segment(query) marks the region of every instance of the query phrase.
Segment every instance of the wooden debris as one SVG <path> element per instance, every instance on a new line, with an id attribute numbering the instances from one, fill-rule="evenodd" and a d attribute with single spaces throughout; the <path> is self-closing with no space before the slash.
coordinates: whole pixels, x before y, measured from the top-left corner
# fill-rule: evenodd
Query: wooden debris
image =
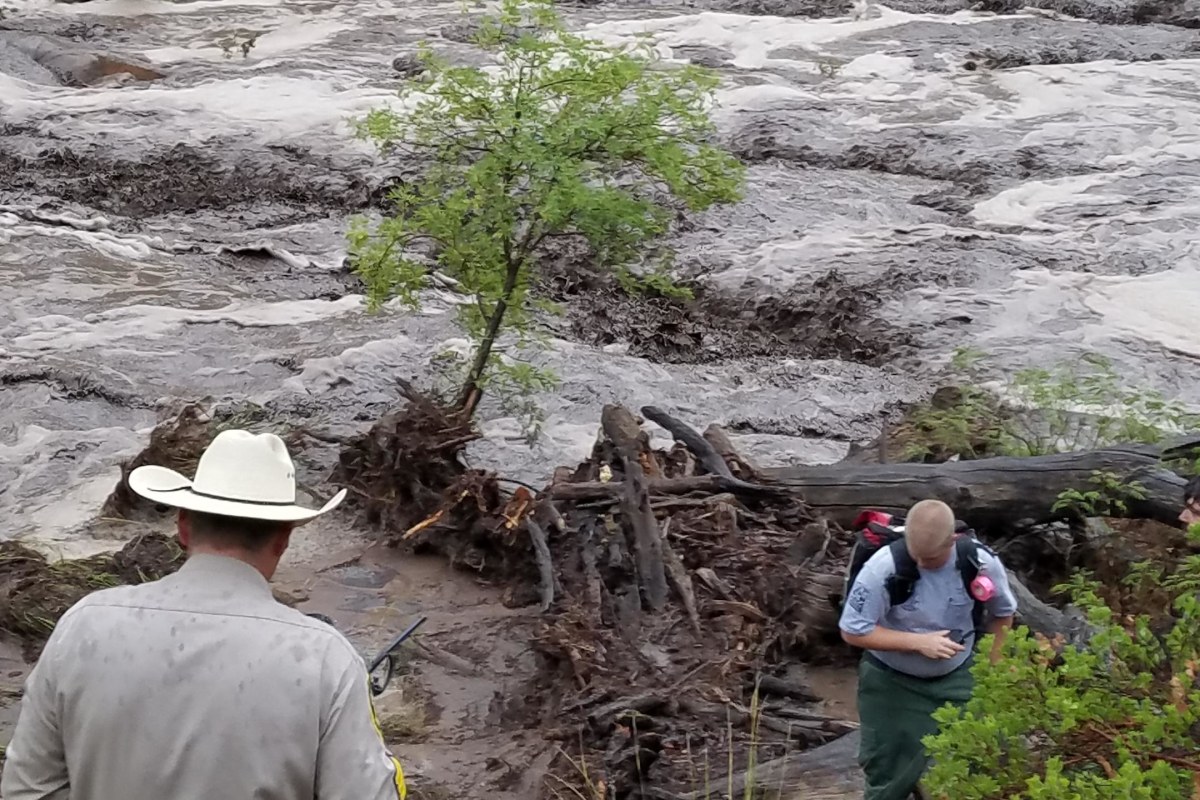
<path id="1" fill-rule="evenodd" d="M 637 565 L 645 601 L 651 611 L 660 611 L 666 606 L 668 591 L 659 528 L 650 505 L 649 485 L 641 461 L 642 455 L 647 446 L 647 437 L 627 410 L 619 406 L 608 405 L 602 410 L 602 427 L 620 455 L 625 477 L 621 499 L 622 515 L 631 527 L 636 550 Z"/>

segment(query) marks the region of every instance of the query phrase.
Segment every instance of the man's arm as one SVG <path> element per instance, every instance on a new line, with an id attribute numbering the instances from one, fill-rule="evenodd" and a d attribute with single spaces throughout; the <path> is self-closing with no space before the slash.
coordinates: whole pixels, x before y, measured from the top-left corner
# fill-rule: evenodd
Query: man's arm
<path id="1" fill-rule="evenodd" d="M 1004 617 L 997 617 L 990 620 L 987 626 L 987 632 L 995 636 L 989 657 L 992 664 L 996 664 L 1000 660 L 1001 654 L 1008 630 L 1012 628 L 1014 617 L 1012 615 Z"/>
<path id="2" fill-rule="evenodd" d="M 389 752 L 384 742 L 371 698 L 369 677 L 364 663 L 356 654 L 346 652 L 334 662 L 341 667 L 332 672 L 335 682 L 330 713 L 321 733 L 318 755 L 316 800 L 406 800 L 407 792 L 403 772 L 399 763 Z"/>
<path id="3" fill-rule="evenodd" d="M 995 587 L 995 593 L 986 603 L 987 609 L 991 618 L 987 626 L 987 632 L 995 635 L 989 661 L 994 664 L 998 662 L 1008 631 L 1012 628 L 1017 607 L 1017 602 L 1008 579 L 1008 572 L 998 557 L 985 552 L 981 559 L 981 565 L 987 576 L 992 580 Z"/>
<path id="4" fill-rule="evenodd" d="M 13 737 L 6 749 L 3 773 L 0 783 L 0 796 L 6 800 L 67 800 L 69 793 L 69 779 L 60 727 L 56 681 L 54 675 L 56 652 L 53 636 L 27 680 Z"/>

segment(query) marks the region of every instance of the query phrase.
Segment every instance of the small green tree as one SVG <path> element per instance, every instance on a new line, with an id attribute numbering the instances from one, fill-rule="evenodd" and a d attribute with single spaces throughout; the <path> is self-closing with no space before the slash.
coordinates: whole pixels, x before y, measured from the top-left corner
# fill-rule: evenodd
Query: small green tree
<path id="1" fill-rule="evenodd" d="M 1143 596 L 1138 606 L 1157 613 L 1119 616 L 1101 599 L 1101 586 L 1080 573 L 1065 587 L 1075 605 L 1085 610 L 1096 632 L 1085 648 L 1065 647 L 1059 655 L 1044 639 L 1030 637 L 1023 627 L 1007 638 L 1002 660 L 994 666 L 982 659 L 972 668 L 977 681 L 972 699 L 962 708 L 947 706 L 935 713 L 941 730 L 924 741 L 934 762 L 924 782 L 937 800 L 1194 800 L 1200 790 L 1200 595 L 1200 554 L 1183 558 L 1167 576 L 1162 568 L 1143 563 L 1131 571 L 1126 590 Z"/>
<path id="2" fill-rule="evenodd" d="M 654 62 L 647 45 L 615 48 L 567 32 L 551 0 L 501 0 L 497 14 L 485 18 L 473 41 L 498 57 L 497 66 L 452 66 L 423 46 L 418 56 L 425 72 L 401 90 L 401 109 L 376 109 L 359 123 L 359 134 L 386 150 L 399 150 L 428 162 L 421 177 L 392 191 L 393 214 L 374 225 L 358 219 L 349 233 L 352 262 L 365 283 L 372 307 L 395 296 L 412 306 L 432 270 L 450 276 L 474 302 L 461 306 L 460 320 L 475 344 L 457 405 L 469 417 L 477 406 L 493 357 L 496 338 L 507 325 L 527 339 L 535 303 L 529 293 L 531 272 L 552 240 L 573 236 L 588 243 L 597 266 L 615 271 L 627 283 L 636 273 L 659 289 L 674 287 L 665 277 L 667 251 L 651 259 L 648 248 L 664 235 L 678 212 L 739 200 L 745 171 L 735 158 L 713 143 L 709 111 L 718 81 L 713 73 L 691 66 L 669 67 Z"/>

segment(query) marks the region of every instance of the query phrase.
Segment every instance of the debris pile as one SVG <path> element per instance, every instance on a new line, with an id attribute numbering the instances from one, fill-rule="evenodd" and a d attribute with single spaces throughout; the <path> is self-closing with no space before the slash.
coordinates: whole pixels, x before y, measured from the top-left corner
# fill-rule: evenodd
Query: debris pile
<path id="1" fill-rule="evenodd" d="M 683 790 L 710 764 L 714 776 L 753 757 L 762 759 L 821 744 L 853 729 L 855 725 L 814 712 L 815 693 L 785 667 L 785 656 L 803 647 L 808 661 L 844 661 L 852 657 L 836 637 L 836 599 L 850 538 L 811 512 L 795 493 L 758 483 L 755 467 L 734 450 L 724 432 L 714 426 L 702 434 L 655 407 L 641 412 L 676 436 L 671 450 L 653 450 L 639 420 L 623 406 L 605 407 L 600 437 L 589 459 L 574 469 L 559 468 L 554 482 L 540 492 L 501 493 L 494 475 L 464 468 L 458 456 L 474 435 L 431 402 L 410 392 L 410 406 L 386 418 L 344 448 L 337 480 L 352 486 L 370 519 L 386 528 L 390 543 L 438 550 L 491 578 L 532 588 L 546 616 L 535 644 L 543 665 L 522 708 L 525 724 L 548 724 L 574 762 L 556 765 L 563 780 L 577 779 L 581 762 L 620 797 L 636 797 L 645 788 Z"/>
<path id="2" fill-rule="evenodd" d="M 124 584 L 136 584 L 158 579 L 177 570 L 185 558 L 175 538 L 156 534 L 147 534 L 133 539 L 117 552 L 84 559 L 51 561 L 41 554 L 17 542 L 0 542 L 0 634 L 15 636 L 22 642 L 26 659 L 33 662 L 62 614 L 86 595 L 96 590 Z"/>

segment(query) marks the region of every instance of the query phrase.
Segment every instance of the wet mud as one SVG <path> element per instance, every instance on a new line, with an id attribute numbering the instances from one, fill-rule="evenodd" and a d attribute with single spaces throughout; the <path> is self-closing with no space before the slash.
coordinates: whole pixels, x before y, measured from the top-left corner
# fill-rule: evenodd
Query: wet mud
<path id="1" fill-rule="evenodd" d="M 181 143 L 165 151 L 132 158 L 114 156 L 104 148 L 82 149 L 19 130 L 13 137 L 0 137 L 0 168 L 6 176 L 1 197 L 5 202 L 54 199 L 88 207 L 104 212 L 134 218 L 209 210 L 229 212 L 248 211 L 272 203 L 292 209 L 292 221 L 326 214 L 331 209 L 354 211 L 381 202 L 385 192 L 333 162 L 299 147 L 258 148 L 233 158 L 216 158 L 210 151 Z"/>
<path id="2" fill-rule="evenodd" d="M 857 281 L 833 269 L 805 286 L 796 286 L 780 296 L 748 292 L 715 291 L 701 283 L 685 286 L 694 296 L 689 300 L 667 297 L 653 291 L 628 290 L 612 277 L 554 267 L 544 271 L 541 290 L 551 299 L 564 305 L 570 338 L 601 348 L 615 347 L 628 354 L 655 362 L 685 364 L 717 363 L 727 360 L 806 358 L 830 359 L 878 365 L 913 343 L 908 333 L 881 313 L 887 281 Z"/>

